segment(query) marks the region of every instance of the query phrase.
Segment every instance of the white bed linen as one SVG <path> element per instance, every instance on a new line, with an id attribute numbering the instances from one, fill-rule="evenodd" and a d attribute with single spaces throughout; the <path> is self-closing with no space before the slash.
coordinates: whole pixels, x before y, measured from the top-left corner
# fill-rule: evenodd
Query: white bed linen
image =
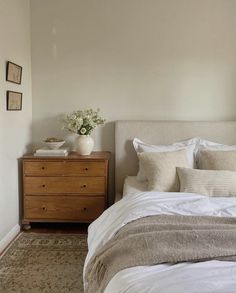
<path id="1" fill-rule="evenodd" d="M 89 226 L 88 241 L 89 251 L 85 263 L 85 269 L 89 260 L 94 254 L 98 248 L 104 244 L 124 225 L 133 220 L 149 215 L 165 214 L 172 215 L 194 215 L 199 216 L 204 215 L 224 217 L 229 217 L 236 216 L 236 198 L 208 197 L 196 194 L 186 193 L 169 193 L 147 192 L 138 192 L 130 196 L 125 197 L 105 211 L 100 217 Z M 194 292 L 236 292 L 236 263 L 232 262 L 214 261 L 196 263 L 183 263 L 173 265 L 169 264 L 141 267 L 136 267 L 123 270 L 116 274 L 112 279 L 106 288 L 105 293 L 109 293 L 124 292 L 128 293 L 145 292 L 162 292 L 166 293 L 171 292 L 189 293 Z"/>
<path id="2" fill-rule="evenodd" d="M 106 288 L 104 293 L 117 293 L 115 292 L 124 293 L 122 292 L 131 293 L 200 293 L 236 293 L 236 266 L 234 262 L 223 262 L 214 260 L 212 261 L 193 263 L 182 263 L 174 265 L 161 265 L 141 267 L 141 266 L 123 270 L 115 275 Z"/>

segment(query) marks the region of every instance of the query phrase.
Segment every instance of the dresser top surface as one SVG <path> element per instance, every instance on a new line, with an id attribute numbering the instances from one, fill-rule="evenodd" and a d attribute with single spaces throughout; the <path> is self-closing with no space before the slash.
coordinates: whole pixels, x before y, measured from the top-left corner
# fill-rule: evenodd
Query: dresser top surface
<path id="1" fill-rule="evenodd" d="M 106 151 L 95 151 L 97 152 L 93 152 L 89 155 L 79 155 L 75 152 L 71 152 L 67 155 L 69 156 L 34 156 L 34 154 L 27 154 L 23 156 L 23 159 L 45 160 L 45 159 L 52 160 L 108 160 L 110 157 L 110 152 Z"/>

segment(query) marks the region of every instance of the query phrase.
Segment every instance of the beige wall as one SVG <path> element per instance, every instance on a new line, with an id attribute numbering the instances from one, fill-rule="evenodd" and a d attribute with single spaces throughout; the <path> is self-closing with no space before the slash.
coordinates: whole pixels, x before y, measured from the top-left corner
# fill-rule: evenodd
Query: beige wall
<path id="1" fill-rule="evenodd" d="M 87 107 L 100 107 L 105 117 L 111 122 L 118 119 L 226 120 L 224 119 L 236 119 L 236 0 L 230 0 L 87 0 L 32 0 L 32 60 L 33 82 L 33 138 L 35 143 L 50 135 L 66 136 L 58 122 L 58 117 L 65 112 Z M 112 124 L 108 124 L 103 130 L 95 132 L 96 148 L 114 151 L 114 130 Z"/>
<path id="2" fill-rule="evenodd" d="M 32 138 L 32 132 L 31 128 L 32 120 L 32 104 L 31 81 L 30 22 L 30 4 L 29 0 L 0 0 L 0 66 L 1 70 L 0 79 L 0 168 L 0 252 L 16 234 L 19 230 L 19 199 L 18 160 L 26 150 L 27 146 L 30 142 Z M 6 61 L 9 60 L 23 66 L 22 85 L 16 85 L 5 80 Z M 6 111 L 6 90 L 18 91 L 23 93 L 23 106 L 22 111 Z"/>

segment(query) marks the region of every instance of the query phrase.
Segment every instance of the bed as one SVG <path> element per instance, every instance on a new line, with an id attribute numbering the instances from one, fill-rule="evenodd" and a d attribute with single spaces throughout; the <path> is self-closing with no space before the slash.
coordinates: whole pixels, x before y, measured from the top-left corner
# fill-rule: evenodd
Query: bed
<path id="1" fill-rule="evenodd" d="M 132 144 L 133 137 L 137 137 L 152 144 L 168 144 L 193 137 L 202 137 L 209 140 L 231 145 L 236 143 L 236 121 L 218 122 L 202 122 L 134 121 L 117 121 L 116 126 L 115 136 L 116 140 L 116 203 L 108 209 L 94 222 L 89 226 L 88 239 L 89 250 L 84 267 L 84 276 L 85 292 L 95 292 L 90 285 L 95 278 L 102 282 L 104 278 L 103 264 L 98 262 L 96 274 L 88 274 L 91 261 L 96 258 L 98 253 L 104 249 L 105 253 L 110 250 L 105 246 L 122 231 L 129 235 L 130 230 L 124 230 L 130 225 L 137 223 L 136 228 L 143 225 L 143 220 L 170 216 L 184 219 L 190 219 L 196 217 L 202 219 L 230 219 L 230 229 L 235 227 L 234 222 L 236 215 L 236 197 L 210 197 L 196 193 L 164 192 L 147 191 L 146 183 L 137 182 L 138 160 Z M 172 292 L 236 292 L 236 263 L 233 258 L 225 259 L 211 257 L 211 259 L 205 259 L 201 261 L 182 261 L 175 263 L 164 262 L 156 264 L 131 266 L 114 272 L 101 287 L 97 288 L 96 292 L 114 293 L 119 292 L 162 292 L 167 293 Z M 229 256 L 234 255 L 235 243 L 233 237 L 232 242 L 232 251 Z M 120 260 L 128 250 L 120 251 Z M 114 266 L 116 262 L 114 257 Z M 224 230 L 222 233 L 228 232 Z"/>

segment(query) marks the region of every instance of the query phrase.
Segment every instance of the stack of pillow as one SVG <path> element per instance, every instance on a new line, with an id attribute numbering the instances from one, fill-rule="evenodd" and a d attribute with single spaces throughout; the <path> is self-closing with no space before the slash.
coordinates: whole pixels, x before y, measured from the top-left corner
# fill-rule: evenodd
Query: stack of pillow
<path id="1" fill-rule="evenodd" d="M 151 145 L 135 138 L 133 144 L 139 159 L 139 170 L 137 176 L 137 181 L 147 181 L 148 190 L 153 190 L 161 192 L 185 192 L 198 193 L 210 196 L 236 196 L 236 145 L 230 146 L 219 144 L 198 138 L 191 139 L 169 145 Z"/>

